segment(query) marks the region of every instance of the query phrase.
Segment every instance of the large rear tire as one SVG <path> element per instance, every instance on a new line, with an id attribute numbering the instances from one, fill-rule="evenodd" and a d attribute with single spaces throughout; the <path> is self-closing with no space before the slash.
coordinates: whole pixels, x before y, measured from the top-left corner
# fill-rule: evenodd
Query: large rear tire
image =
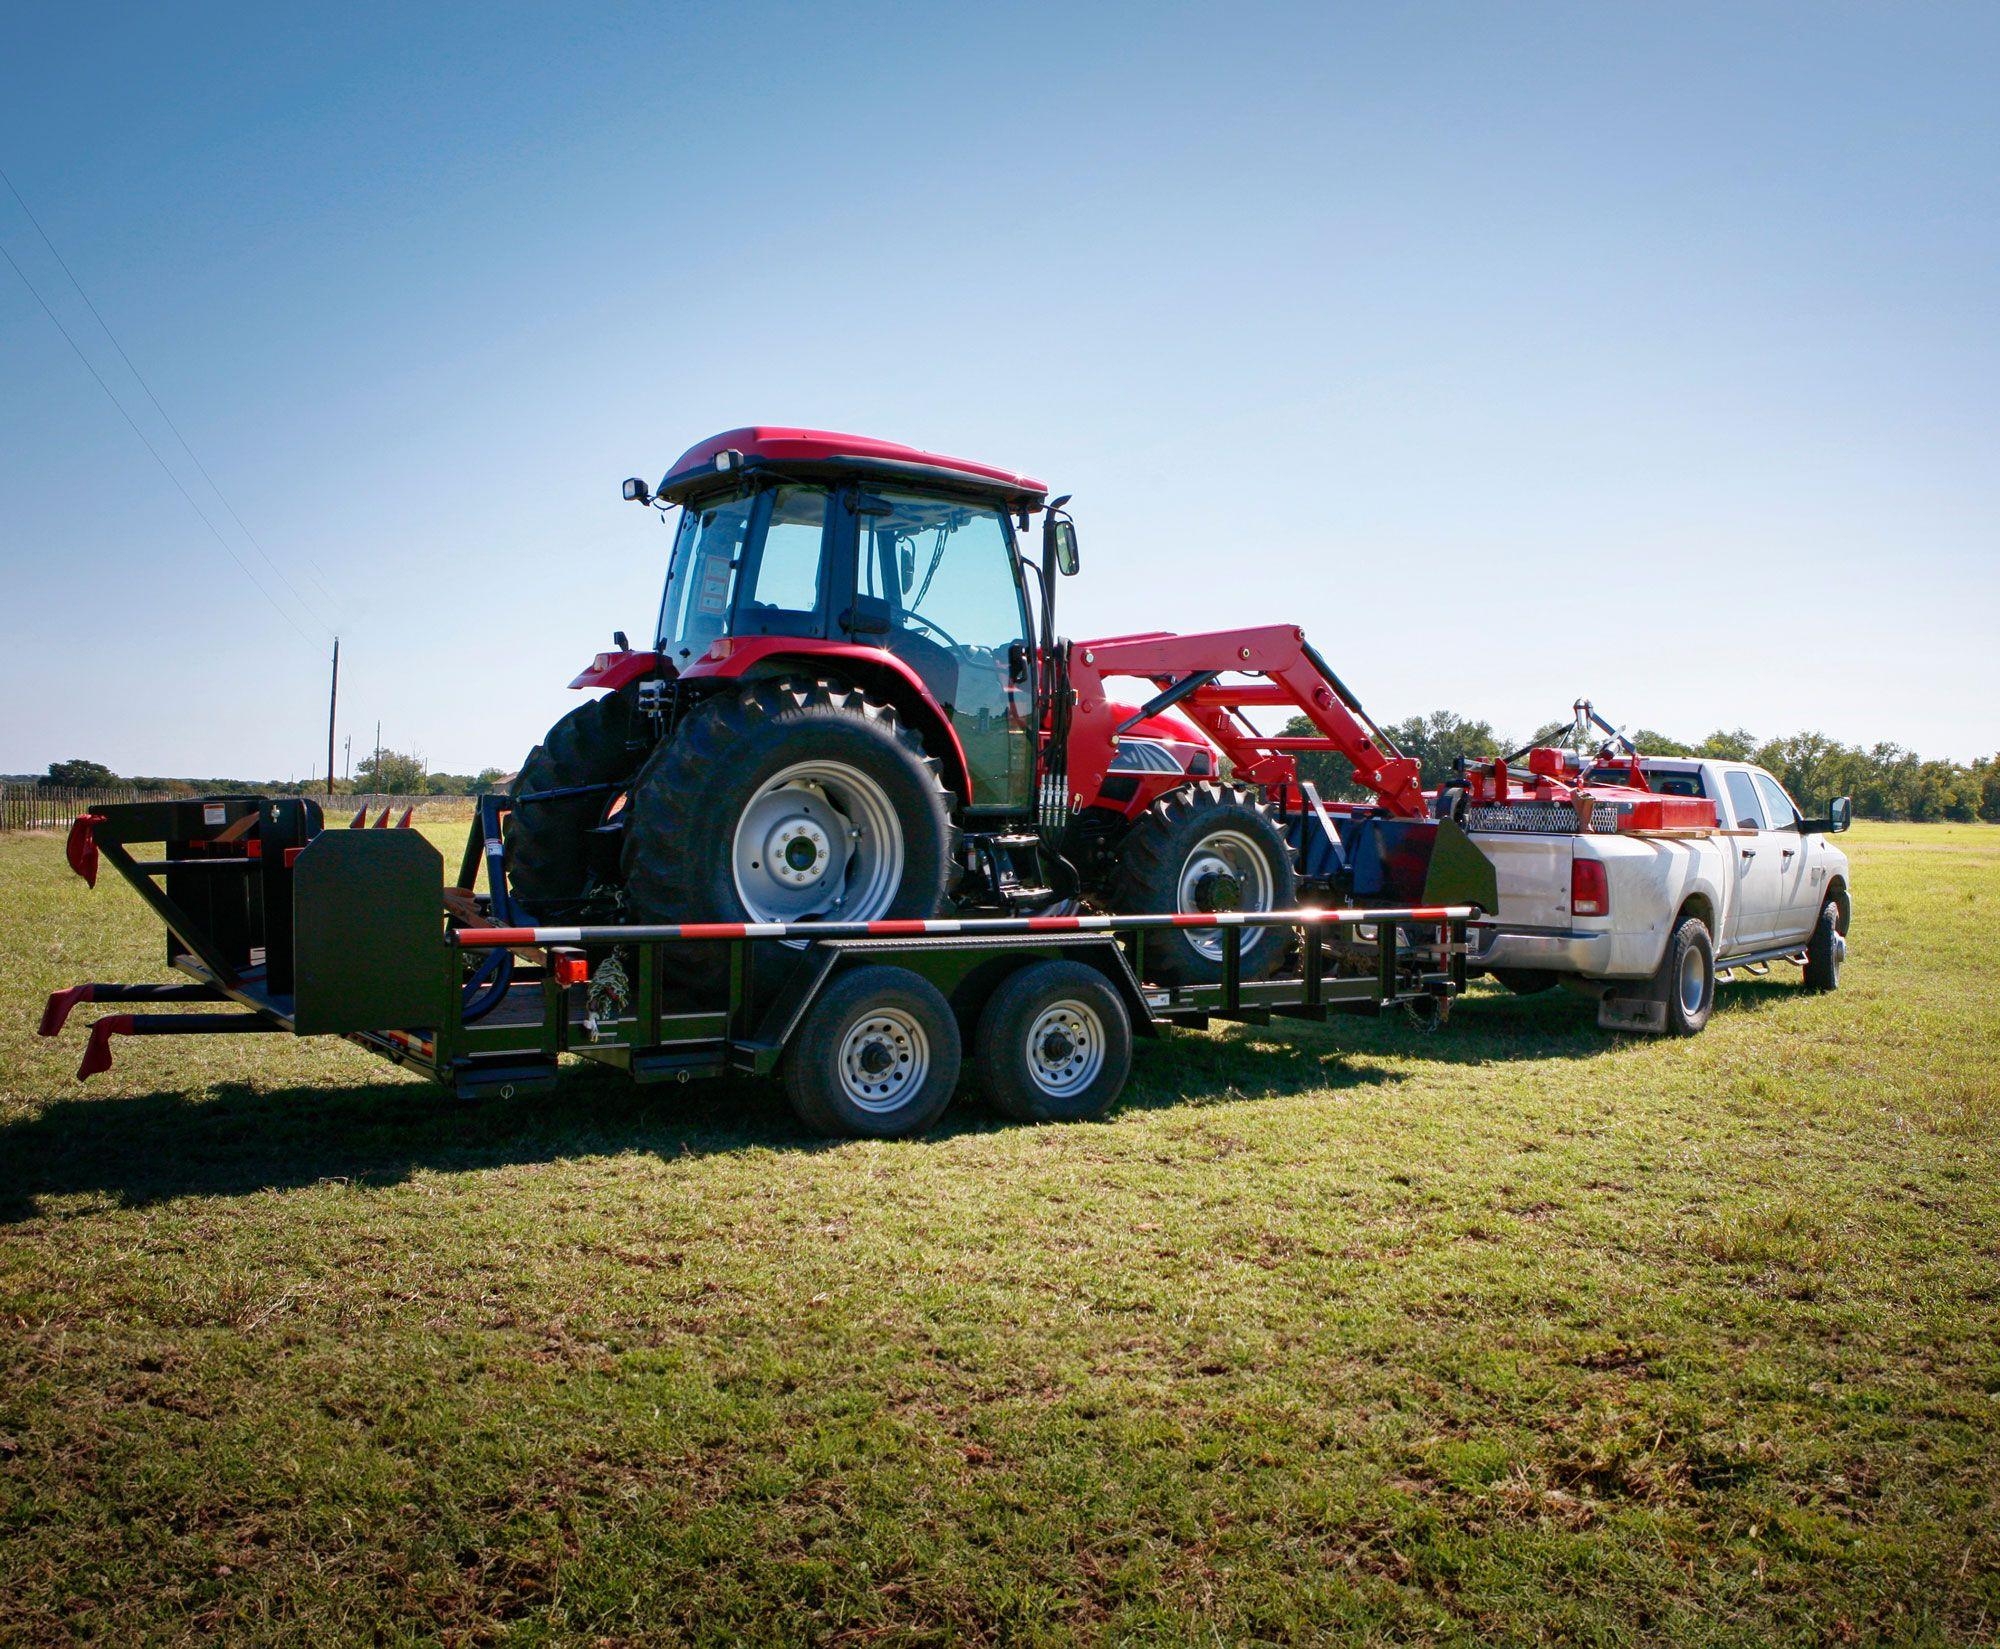
<path id="1" fill-rule="evenodd" d="M 1290 909 L 1296 904 L 1296 874 L 1291 854 L 1270 808 L 1244 787 L 1205 782 L 1167 792 L 1135 823 L 1122 842 L 1110 892 L 1116 911 L 1137 914 L 1178 913 L 1228 909 L 1249 911 Z M 1286 952 L 1289 930 L 1273 927 L 1221 928 L 1148 931 L 1144 949 L 1146 973 L 1157 982 L 1171 984 L 1213 983 L 1222 977 L 1223 946 L 1241 941 L 1242 979 L 1264 978 L 1277 969 Z"/>
<path id="2" fill-rule="evenodd" d="M 802 922 L 931 917 L 944 907 L 953 831 L 936 763 L 890 706 L 851 688 L 823 681 L 784 679 L 755 682 L 702 706 L 648 757 L 632 786 L 622 860 L 628 909 L 637 920 L 662 923 L 702 921 Z"/>
<path id="3" fill-rule="evenodd" d="M 558 923 L 578 915 L 590 887 L 589 833 L 601 820 L 613 792 L 609 789 L 548 801 L 520 801 L 536 793 L 582 786 L 620 786 L 637 768 L 645 751 L 629 748 L 636 714 L 634 692 L 625 688 L 577 706 L 557 722 L 524 761 L 510 792 L 516 801 L 505 832 L 509 890 L 519 902 L 542 921 Z"/>

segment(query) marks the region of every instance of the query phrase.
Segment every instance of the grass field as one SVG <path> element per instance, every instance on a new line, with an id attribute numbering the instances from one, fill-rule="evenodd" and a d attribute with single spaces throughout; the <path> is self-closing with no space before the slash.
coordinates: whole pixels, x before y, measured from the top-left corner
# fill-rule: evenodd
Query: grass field
<path id="1" fill-rule="evenodd" d="M 2000 830 L 1868 825 L 1853 832 L 1858 907 L 1844 989 L 1808 998 L 1789 969 L 1727 988 L 1706 1036 L 1674 1045 L 1609 1037 L 1574 998 L 1475 995 L 1431 1038 L 1397 1021 L 1169 1037 L 1143 1046 L 1133 1090 L 1105 1123 L 1065 1128 L 1003 1126 L 964 1106 L 922 1142 L 825 1145 L 802 1136 L 774 1086 L 712 1084 L 661 1092 L 581 1073 L 552 1098 L 463 1106 L 342 1044 L 120 1042 L 112 1076 L 76 1086 L 77 1026 L 57 1046 L 30 1034 L 44 992 L 84 978 L 156 977 L 158 932 L 116 878 L 92 894 L 62 871 L 54 838 L 0 840 L 0 1642 L 1173 1642 L 1977 1643 L 2000 1635 L 2000 1050 L 1991 939 L 2000 923 Z"/>

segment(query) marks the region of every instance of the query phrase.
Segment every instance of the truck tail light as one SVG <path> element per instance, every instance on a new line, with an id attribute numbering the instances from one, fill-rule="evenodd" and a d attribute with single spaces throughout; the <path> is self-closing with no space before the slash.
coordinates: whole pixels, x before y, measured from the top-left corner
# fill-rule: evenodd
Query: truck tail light
<path id="1" fill-rule="evenodd" d="M 1596 859 L 1577 857 L 1572 860 L 1571 897 L 1572 914 L 1580 916 L 1606 916 L 1611 912 L 1605 864 Z"/>

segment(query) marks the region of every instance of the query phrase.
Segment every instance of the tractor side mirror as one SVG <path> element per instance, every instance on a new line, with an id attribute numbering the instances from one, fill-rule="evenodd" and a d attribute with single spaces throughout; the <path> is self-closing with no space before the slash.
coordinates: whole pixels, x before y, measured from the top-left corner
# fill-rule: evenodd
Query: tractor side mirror
<path id="1" fill-rule="evenodd" d="M 623 482 L 622 493 L 624 501 L 648 504 L 652 503 L 652 494 L 646 482 L 638 477 L 630 477 Z"/>
<path id="2" fill-rule="evenodd" d="M 1076 530 L 1072 522 L 1051 517 L 1044 524 L 1044 555 L 1064 576 L 1074 576 L 1080 566 Z"/>
<path id="3" fill-rule="evenodd" d="M 899 566 L 900 588 L 906 595 L 914 585 L 916 569 L 914 546 L 906 540 L 899 545 Z"/>

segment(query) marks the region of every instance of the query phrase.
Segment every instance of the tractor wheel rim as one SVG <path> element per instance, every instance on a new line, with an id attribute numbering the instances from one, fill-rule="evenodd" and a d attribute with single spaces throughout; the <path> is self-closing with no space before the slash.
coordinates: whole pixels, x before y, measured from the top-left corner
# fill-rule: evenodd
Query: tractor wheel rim
<path id="1" fill-rule="evenodd" d="M 926 1083 L 930 1070 L 930 1049 L 927 1034 L 914 1016 L 895 1008 L 876 1008 L 856 1020 L 843 1037 L 836 1062 L 843 1095 L 860 1110 L 872 1114 L 883 1114 L 900 1108 Z"/>
<path id="2" fill-rule="evenodd" d="M 751 921 L 787 922 L 827 917 L 866 922 L 886 913 L 902 881 L 905 856 L 902 826 L 884 788 L 870 776 L 842 762 L 808 761 L 782 768 L 762 785 L 739 815 L 732 846 L 732 871 L 737 894 Z"/>
<path id="3" fill-rule="evenodd" d="M 1184 915 L 1201 911 L 1199 897 L 1201 886 L 1210 876 L 1228 876 L 1236 882 L 1241 892 L 1235 908 L 1244 912 L 1263 912 L 1273 908 L 1274 878 L 1269 864 L 1255 839 L 1242 831 L 1220 830 L 1202 838 L 1188 854 L 1177 880 L 1177 911 Z M 1225 944 L 1234 940 L 1221 929 L 1184 929 L 1188 945 L 1207 960 L 1221 961 Z"/>
<path id="4" fill-rule="evenodd" d="M 1053 1098 L 1069 1098 L 1091 1086 L 1105 1064 L 1105 1033 L 1102 1019 L 1089 1003 L 1074 999 L 1066 999 L 1050 1004 L 1032 1021 L 1026 1036 L 1027 1069 L 1038 1090 Z"/>
<path id="5" fill-rule="evenodd" d="M 1699 1013 L 1706 993 L 1706 979 L 1702 955 L 1698 947 L 1689 944 L 1680 959 L 1678 984 L 1680 1003 L 1684 1014 L 1691 1016 Z"/>

